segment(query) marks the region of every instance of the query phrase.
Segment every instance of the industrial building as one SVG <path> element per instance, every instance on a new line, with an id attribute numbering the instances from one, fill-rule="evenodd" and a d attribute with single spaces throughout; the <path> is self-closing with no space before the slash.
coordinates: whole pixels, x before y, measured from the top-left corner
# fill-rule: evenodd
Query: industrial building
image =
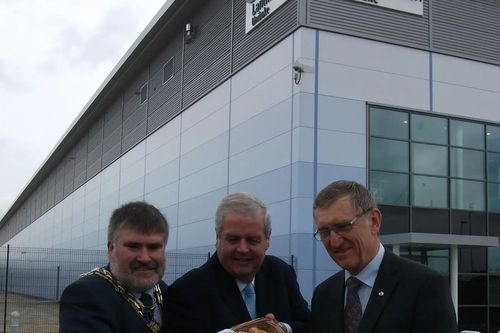
<path id="1" fill-rule="evenodd" d="M 333 180 L 352 179 L 369 186 L 383 213 L 381 241 L 395 252 L 429 266 L 449 276 L 452 295 L 458 310 L 459 328 L 491 332 L 500 331 L 500 3 L 494 0 L 168 0 L 81 112 L 0 222 L 0 243 L 15 246 L 85 249 L 105 249 L 107 240 L 107 222 L 111 211 L 122 203 L 138 199 L 154 204 L 163 211 L 172 226 L 167 251 L 182 253 L 213 253 L 215 248 L 214 213 L 220 198 L 234 191 L 247 191 L 261 197 L 271 211 L 273 229 L 269 253 L 283 257 L 296 256 L 298 277 L 302 293 L 309 301 L 316 285 L 340 269 L 313 236 L 312 201 L 318 191 Z"/>

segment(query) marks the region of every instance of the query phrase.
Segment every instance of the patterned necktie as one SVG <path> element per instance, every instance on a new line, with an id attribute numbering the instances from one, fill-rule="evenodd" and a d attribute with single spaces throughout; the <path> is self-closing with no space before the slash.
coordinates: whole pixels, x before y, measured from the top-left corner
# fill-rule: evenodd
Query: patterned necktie
<path id="1" fill-rule="evenodd" d="M 362 316 L 362 309 L 360 299 L 357 291 L 363 283 L 355 277 L 349 277 L 347 281 L 347 287 L 348 291 L 344 313 L 344 333 L 357 333 L 358 331 Z"/>
<path id="2" fill-rule="evenodd" d="M 250 315 L 251 319 L 255 319 L 257 317 L 256 312 L 256 297 L 254 287 L 252 283 L 250 283 L 243 289 L 245 293 L 245 304 L 247 308 Z"/>
<path id="3" fill-rule="evenodd" d="M 153 301 L 152 296 L 146 293 L 143 293 L 140 298 L 139 300 L 143 303 L 144 306 L 148 306 L 148 307 L 153 305 Z M 153 311 L 149 312 L 143 312 L 143 317 L 146 323 L 149 323 L 153 321 L 154 319 L 154 308 Z"/>

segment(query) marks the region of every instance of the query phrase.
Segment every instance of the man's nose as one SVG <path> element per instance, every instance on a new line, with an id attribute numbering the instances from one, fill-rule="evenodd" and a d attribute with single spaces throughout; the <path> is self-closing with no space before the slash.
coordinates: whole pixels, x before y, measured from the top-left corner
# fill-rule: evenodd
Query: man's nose
<path id="1" fill-rule="evenodd" d="M 149 262 L 152 260 L 147 247 L 142 247 L 141 250 L 137 259 L 138 260 L 142 262 Z"/>
<path id="2" fill-rule="evenodd" d="M 343 237 L 338 235 L 337 233 L 332 230 L 331 229 L 330 234 L 329 243 L 332 248 L 338 248 L 343 242 Z"/>
<path id="3" fill-rule="evenodd" d="M 249 250 L 247 242 L 244 239 L 240 241 L 237 248 L 237 251 L 241 253 L 247 253 Z"/>

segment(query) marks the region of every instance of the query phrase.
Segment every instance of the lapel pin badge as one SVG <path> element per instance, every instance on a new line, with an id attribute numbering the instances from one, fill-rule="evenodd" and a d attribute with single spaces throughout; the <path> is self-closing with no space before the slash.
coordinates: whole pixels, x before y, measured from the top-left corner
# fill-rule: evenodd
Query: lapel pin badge
<path id="1" fill-rule="evenodd" d="M 384 296 L 384 292 L 382 291 L 381 291 L 377 294 L 380 296 Z"/>

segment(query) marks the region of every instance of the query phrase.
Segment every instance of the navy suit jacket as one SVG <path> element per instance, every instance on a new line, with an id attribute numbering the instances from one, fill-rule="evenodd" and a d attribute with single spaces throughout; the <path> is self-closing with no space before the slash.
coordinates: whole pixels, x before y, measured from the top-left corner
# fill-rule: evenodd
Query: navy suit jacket
<path id="1" fill-rule="evenodd" d="M 134 309 L 113 287 L 107 280 L 97 275 L 93 274 L 79 279 L 64 289 L 60 301 L 60 308 L 59 315 L 60 333 L 87 333 L 91 332 L 108 333 L 152 333 L 152 331 L 147 325 L 143 319 Z M 160 287 L 163 294 L 167 286 L 164 281 L 160 281 Z M 109 269 L 109 264 L 105 269 Z"/>
<path id="2" fill-rule="evenodd" d="M 359 333 L 454 333 L 458 332 L 457 321 L 448 281 L 443 275 L 421 264 L 397 256 L 386 249 L 373 289 L 361 321 Z M 310 332 L 333 333 L 343 333 L 343 320 L 345 281 L 345 271 L 342 270 L 317 286 L 312 299 L 312 315 Z"/>
<path id="3" fill-rule="evenodd" d="M 164 322 L 167 332 L 172 333 L 194 332 L 199 333 L 214 333 L 226 328 L 230 328 L 251 319 L 234 277 L 229 274 L 221 265 L 216 252 L 204 265 L 185 274 L 168 287 L 165 295 Z M 272 256 L 266 256 L 255 278 L 256 308 L 258 317 L 262 317 L 269 313 L 273 313 L 278 321 L 287 323 L 292 327 L 293 333 L 300 333 L 307 332 L 307 327 L 310 316 L 308 305 L 301 295 L 293 268 L 280 259 Z"/>

